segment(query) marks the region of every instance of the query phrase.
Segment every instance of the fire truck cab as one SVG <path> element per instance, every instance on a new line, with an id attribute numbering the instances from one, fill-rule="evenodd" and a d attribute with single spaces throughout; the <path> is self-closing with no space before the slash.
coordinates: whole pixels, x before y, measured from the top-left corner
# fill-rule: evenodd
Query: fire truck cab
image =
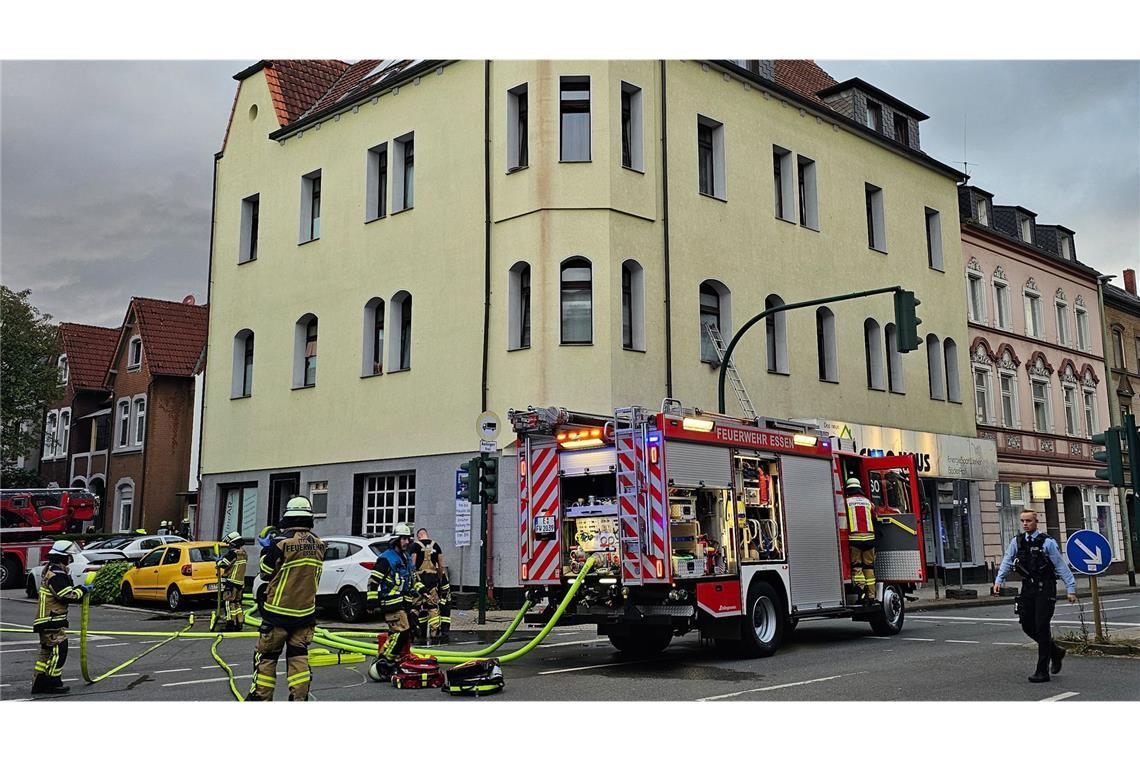
<path id="1" fill-rule="evenodd" d="M 663 650 L 674 636 L 697 630 L 724 648 L 751 656 L 770 656 L 800 619 L 844 617 L 867 622 L 879 635 L 896 635 L 904 625 L 905 595 L 926 579 L 916 474 L 911 457 L 867 457 L 854 453 L 852 442 L 824 437 L 810 424 L 759 417 L 750 421 L 682 407 L 679 401 L 665 398 L 659 410 L 628 406 L 605 416 L 534 407 L 508 414 L 518 438 L 519 575 L 532 600 L 547 599 L 549 604 L 528 616 L 533 623 L 546 621 L 590 556 L 595 564 L 559 624 L 593 623 L 622 652 L 646 654 Z M 876 510 L 876 602 L 862 604 L 851 581 L 844 482 L 857 477 Z"/>

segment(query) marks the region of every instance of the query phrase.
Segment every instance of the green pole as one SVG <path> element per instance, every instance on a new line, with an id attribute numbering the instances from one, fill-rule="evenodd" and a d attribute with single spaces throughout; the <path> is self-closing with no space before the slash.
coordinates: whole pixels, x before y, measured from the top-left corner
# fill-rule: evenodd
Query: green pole
<path id="1" fill-rule="evenodd" d="M 777 306 L 766 310 L 755 316 L 747 322 L 737 331 L 728 345 L 719 370 L 718 389 L 718 408 L 720 414 L 725 414 L 726 410 L 725 393 L 725 385 L 727 374 L 727 369 L 734 350 L 741 337 L 755 324 L 766 317 L 776 313 L 795 309 L 887 293 L 892 293 L 902 290 L 901 285 L 888 287 L 833 296 Z"/>
<path id="2" fill-rule="evenodd" d="M 481 625 L 486 623 L 487 571 L 487 517 L 488 507 L 485 497 L 480 493 L 480 513 L 481 531 L 480 554 L 480 574 L 478 598 L 478 622 Z"/>

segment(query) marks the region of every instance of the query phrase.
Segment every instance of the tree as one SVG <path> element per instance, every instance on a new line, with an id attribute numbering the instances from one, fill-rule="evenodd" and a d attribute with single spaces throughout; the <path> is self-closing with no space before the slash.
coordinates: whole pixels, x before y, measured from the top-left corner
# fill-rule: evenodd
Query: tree
<path id="1" fill-rule="evenodd" d="M 39 444 L 39 425 L 43 410 L 59 393 L 58 370 L 51 360 L 58 351 L 57 329 L 50 314 L 43 314 L 28 301 L 31 290 L 13 291 L 6 286 L 0 285 L 0 411 L 0 461 L 3 465 L 3 478 L 5 485 L 21 486 L 39 483 L 37 475 L 14 467 L 17 458 Z"/>

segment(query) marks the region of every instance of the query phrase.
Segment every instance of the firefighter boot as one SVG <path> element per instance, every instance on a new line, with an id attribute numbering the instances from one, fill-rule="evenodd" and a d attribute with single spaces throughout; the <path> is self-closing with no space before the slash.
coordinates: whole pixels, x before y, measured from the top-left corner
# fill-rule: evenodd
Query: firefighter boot
<path id="1" fill-rule="evenodd" d="M 57 676 L 50 676 L 42 673 L 37 675 L 33 683 L 31 694 L 66 694 L 70 691 L 70 687 L 63 685 L 61 677 Z"/>

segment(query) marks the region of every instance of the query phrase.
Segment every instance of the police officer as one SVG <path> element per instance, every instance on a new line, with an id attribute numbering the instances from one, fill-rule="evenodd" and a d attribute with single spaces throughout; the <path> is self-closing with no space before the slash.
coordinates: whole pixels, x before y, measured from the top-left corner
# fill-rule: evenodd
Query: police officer
<path id="1" fill-rule="evenodd" d="M 860 601 L 864 604 L 874 604 L 876 597 L 874 568 L 875 554 L 875 528 L 872 502 L 866 498 L 859 478 L 851 477 L 846 482 L 846 506 L 848 525 L 848 536 L 849 554 L 852 570 L 852 581 L 860 595 Z"/>
<path id="2" fill-rule="evenodd" d="M 440 641 L 442 620 L 441 609 L 442 579 L 446 570 L 441 547 L 431 538 L 426 528 L 420 528 L 417 532 L 415 541 L 411 546 L 412 563 L 419 580 L 424 585 L 423 602 L 418 611 L 417 631 L 419 639 L 431 642 Z"/>
<path id="3" fill-rule="evenodd" d="M 313 532 L 313 512 L 309 500 L 303 496 L 295 496 L 287 502 L 278 532 L 261 554 L 260 567 L 261 578 L 266 581 L 264 598 L 258 603 L 262 623 L 256 649 L 254 681 L 246 701 L 268 701 L 272 699 L 276 682 L 276 664 L 284 648 L 287 660 L 287 678 L 291 701 L 307 701 L 311 680 L 307 649 L 312 640 L 315 626 L 316 596 L 326 545 Z"/>
<path id="4" fill-rule="evenodd" d="M 33 631 L 39 634 L 39 652 L 35 665 L 35 673 L 31 692 L 35 694 L 66 694 L 70 688 L 63 685 L 61 676 L 68 652 L 67 628 L 69 624 L 67 616 L 67 608 L 70 603 L 78 602 L 92 589 L 90 584 L 74 585 L 67 568 L 78 549 L 72 541 L 61 540 L 55 542 L 50 548 L 41 581 L 37 616 L 34 622 Z"/>
<path id="5" fill-rule="evenodd" d="M 394 672 L 399 659 L 409 654 L 411 643 L 411 625 L 408 613 L 424 591 L 423 585 L 418 581 L 408 551 L 413 538 L 410 525 L 401 523 L 396 525 L 388 549 L 378 557 L 369 581 L 367 594 L 369 601 L 375 600 L 383 613 L 388 629 L 388 635 L 380 651 L 380 658 L 377 665 L 382 676 L 386 678 Z"/>
<path id="6" fill-rule="evenodd" d="M 1050 681 L 1049 668 L 1053 674 L 1060 672 L 1065 651 L 1052 642 L 1050 624 L 1055 609 L 1057 589 L 1056 579 L 1058 575 L 1065 581 L 1068 603 L 1077 603 L 1075 578 L 1062 557 L 1056 540 L 1037 530 L 1038 521 L 1035 511 L 1027 510 L 1020 514 L 1021 533 L 1012 540 L 1004 556 L 993 587 L 994 593 L 999 594 L 1009 571 L 1014 568 L 1023 578 L 1023 583 L 1015 605 L 1023 631 L 1039 645 L 1036 671 L 1027 680 L 1036 683 Z"/>
<path id="7" fill-rule="evenodd" d="M 244 612 L 242 606 L 247 559 L 247 555 L 243 547 L 243 539 L 239 531 L 233 531 L 223 539 L 228 546 L 228 551 L 216 560 L 223 608 L 220 612 L 225 623 L 224 630 L 240 631 L 244 625 Z"/>

